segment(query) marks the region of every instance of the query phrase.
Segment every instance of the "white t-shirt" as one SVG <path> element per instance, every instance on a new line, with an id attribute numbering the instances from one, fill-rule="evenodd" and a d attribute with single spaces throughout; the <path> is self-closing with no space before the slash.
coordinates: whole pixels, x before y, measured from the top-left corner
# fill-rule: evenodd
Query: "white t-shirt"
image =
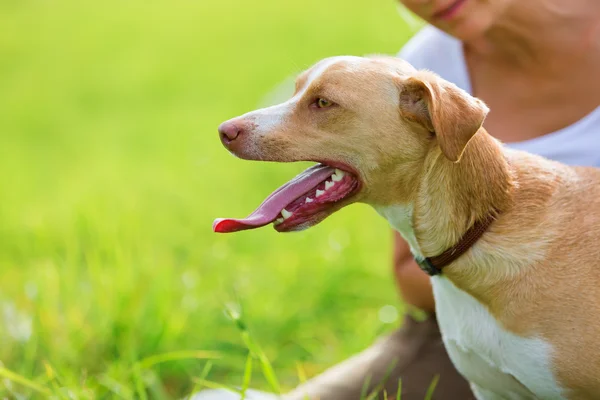
<path id="1" fill-rule="evenodd" d="M 543 136 L 524 141 L 505 144 L 513 148 L 530 152 L 570 165 L 591 166 L 600 166 L 600 104 L 595 110 L 572 125 Z M 464 56 L 462 43 L 458 40 L 432 26 L 427 26 L 414 36 L 403 48 L 398 55 L 413 65 L 416 69 L 426 69 L 434 72 L 468 92 L 472 93 L 470 81 Z"/>

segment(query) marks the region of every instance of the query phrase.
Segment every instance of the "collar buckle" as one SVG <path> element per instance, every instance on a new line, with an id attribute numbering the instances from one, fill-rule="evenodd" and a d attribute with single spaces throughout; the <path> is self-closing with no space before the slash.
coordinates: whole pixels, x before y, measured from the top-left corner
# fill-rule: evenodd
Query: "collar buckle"
<path id="1" fill-rule="evenodd" d="M 415 258 L 415 260 L 421 269 L 425 272 L 430 276 L 434 276 L 439 275 L 442 273 L 441 269 L 437 268 L 430 260 L 429 258 L 425 258 L 421 259 Z"/>

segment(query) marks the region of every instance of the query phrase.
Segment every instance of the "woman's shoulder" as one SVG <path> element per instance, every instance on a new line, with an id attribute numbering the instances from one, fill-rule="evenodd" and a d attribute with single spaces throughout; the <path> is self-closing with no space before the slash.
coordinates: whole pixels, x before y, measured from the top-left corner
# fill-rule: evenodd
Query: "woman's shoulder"
<path id="1" fill-rule="evenodd" d="M 398 54 L 398 56 L 412 63 L 419 64 L 427 63 L 428 64 L 436 62 L 436 50 L 444 49 L 450 43 L 457 40 L 442 31 L 430 25 L 427 25 L 420 30 L 410 39 L 406 43 L 402 48 Z"/>
<path id="2" fill-rule="evenodd" d="M 398 57 L 407 61 L 418 69 L 426 69 L 436 73 L 445 79 L 470 92 L 470 87 L 464 60 L 461 41 L 432 26 L 427 25 L 411 38 L 403 47 L 397 55 Z"/>

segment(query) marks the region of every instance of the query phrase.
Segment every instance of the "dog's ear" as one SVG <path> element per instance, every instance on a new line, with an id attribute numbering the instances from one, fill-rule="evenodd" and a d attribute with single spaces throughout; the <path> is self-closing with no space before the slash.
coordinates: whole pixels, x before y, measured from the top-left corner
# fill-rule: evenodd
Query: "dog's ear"
<path id="1" fill-rule="evenodd" d="M 475 98 L 453 84 L 444 80 L 432 73 L 425 71 L 420 71 L 410 77 L 398 81 L 400 86 L 400 112 L 402 117 L 417 122 L 435 135 L 439 146 L 445 157 L 454 162 L 459 161 L 468 143 L 482 125 L 489 109 L 481 100 Z"/>

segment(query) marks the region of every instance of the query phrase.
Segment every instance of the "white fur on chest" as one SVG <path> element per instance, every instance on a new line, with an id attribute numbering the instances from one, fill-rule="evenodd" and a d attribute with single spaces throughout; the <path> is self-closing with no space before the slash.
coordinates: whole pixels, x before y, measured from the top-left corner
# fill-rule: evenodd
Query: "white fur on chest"
<path id="1" fill-rule="evenodd" d="M 410 205 L 404 206 L 397 205 L 399 206 L 374 207 L 377 212 L 390 223 L 393 228 L 400 233 L 407 242 L 413 255 L 421 255 L 420 249 L 413 231 L 412 220 L 413 209 Z"/>
<path id="2" fill-rule="evenodd" d="M 467 293 L 459 289 L 448 279 L 443 276 L 434 276 L 432 281 L 436 303 L 436 313 L 446 348 L 457 369 L 473 384 L 479 398 L 484 399 L 563 399 L 562 391 L 553 376 L 551 369 L 551 358 L 552 348 L 550 344 L 539 338 L 523 338 L 505 330 L 481 303 Z"/>
<path id="3" fill-rule="evenodd" d="M 551 369 L 552 345 L 539 338 L 523 338 L 505 330 L 481 303 L 467 293 L 459 289 L 449 280 L 442 275 L 431 278 L 436 304 L 436 312 L 445 346 L 454 365 L 471 383 L 478 398 L 487 400 L 514 399 L 564 399 L 563 392 L 556 382 Z M 408 243 L 414 256 L 422 257 L 419 245 L 413 232 L 412 219 L 413 208 L 409 205 L 395 205 L 397 206 L 374 207 L 404 238 Z"/>

